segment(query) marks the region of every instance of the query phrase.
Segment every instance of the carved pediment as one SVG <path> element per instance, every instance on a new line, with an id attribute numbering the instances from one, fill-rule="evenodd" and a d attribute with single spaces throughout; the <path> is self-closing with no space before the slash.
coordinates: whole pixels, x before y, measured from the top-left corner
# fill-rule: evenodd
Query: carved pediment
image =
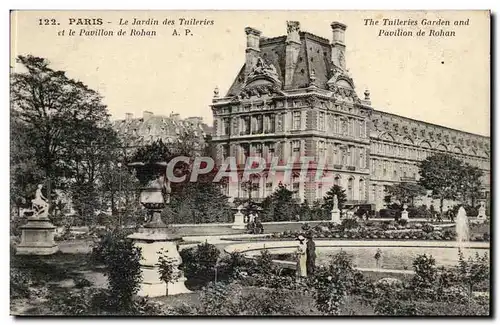
<path id="1" fill-rule="evenodd" d="M 259 57 L 255 65 L 251 70 L 247 77 L 247 81 L 246 82 L 245 87 L 249 86 L 255 81 L 261 79 L 267 80 L 272 83 L 281 84 L 277 71 L 274 65 L 270 63 L 266 63 L 263 59 Z"/>
<path id="2" fill-rule="evenodd" d="M 255 83 L 250 86 L 243 88 L 238 95 L 238 98 L 242 99 L 254 97 L 260 97 L 264 95 L 271 96 L 276 94 L 283 95 L 280 89 L 276 84 L 270 83 Z"/>

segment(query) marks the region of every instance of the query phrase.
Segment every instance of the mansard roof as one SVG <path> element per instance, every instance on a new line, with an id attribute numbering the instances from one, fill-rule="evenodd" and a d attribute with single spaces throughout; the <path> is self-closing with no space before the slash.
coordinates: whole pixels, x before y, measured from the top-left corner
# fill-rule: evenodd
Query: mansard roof
<path id="1" fill-rule="evenodd" d="M 182 119 L 172 116 L 152 115 L 135 118 L 131 118 L 116 120 L 112 121 L 112 127 L 118 134 L 120 138 L 126 140 L 128 146 L 143 146 L 159 139 L 167 143 L 174 143 L 180 135 L 188 132 L 192 132 L 200 138 L 200 142 L 204 142 L 204 137 L 212 132 L 212 128 L 203 122 L 202 119 L 197 117 Z"/>
<path id="2" fill-rule="evenodd" d="M 331 60 L 331 46 L 328 40 L 310 33 L 301 31 L 299 33 L 301 42 L 296 66 L 293 78 L 292 89 L 305 88 L 310 85 L 311 75 L 313 71 L 316 79 L 316 86 L 323 89 L 328 89 L 327 84 L 328 80 L 333 74 L 334 65 Z M 287 36 L 279 36 L 277 37 L 260 39 L 260 57 L 268 65 L 272 64 L 275 68 L 282 86 L 285 84 L 286 46 L 286 42 Z M 230 97 L 238 95 L 244 84 L 245 78 L 245 63 L 235 79 L 226 96 Z"/>

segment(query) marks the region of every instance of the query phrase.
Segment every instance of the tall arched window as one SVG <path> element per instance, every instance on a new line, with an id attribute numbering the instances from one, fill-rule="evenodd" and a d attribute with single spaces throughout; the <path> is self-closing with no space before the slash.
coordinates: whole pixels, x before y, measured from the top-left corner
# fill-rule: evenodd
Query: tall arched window
<path id="1" fill-rule="evenodd" d="M 354 196 L 353 186 L 354 184 L 354 179 L 355 178 L 351 177 L 348 179 L 347 190 L 347 196 L 349 200 L 353 200 Z"/>
<path id="2" fill-rule="evenodd" d="M 360 179 L 359 182 L 359 200 L 365 200 L 365 183 L 364 179 Z"/>

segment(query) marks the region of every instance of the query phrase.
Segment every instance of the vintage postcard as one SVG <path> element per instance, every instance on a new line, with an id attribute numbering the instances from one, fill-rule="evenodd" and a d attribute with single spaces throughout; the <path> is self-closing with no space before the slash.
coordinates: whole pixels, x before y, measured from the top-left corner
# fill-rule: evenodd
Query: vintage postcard
<path id="1" fill-rule="evenodd" d="M 490 11 L 44 11 L 12 10 L 11 14 L 10 107 L 10 305 L 11 315 L 190 316 L 490 316 L 491 156 L 490 125 Z"/>

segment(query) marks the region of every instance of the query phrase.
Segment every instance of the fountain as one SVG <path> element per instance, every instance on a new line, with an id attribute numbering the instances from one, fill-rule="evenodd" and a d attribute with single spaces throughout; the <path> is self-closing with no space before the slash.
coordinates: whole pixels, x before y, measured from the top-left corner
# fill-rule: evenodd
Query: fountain
<path id="1" fill-rule="evenodd" d="M 460 207 L 457 214 L 456 221 L 456 227 L 457 239 L 458 247 L 462 252 L 465 247 L 466 249 L 465 244 L 469 242 L 469 228 L 467 215 L 465 210 L 463 206 L 460 206 Z"/>

